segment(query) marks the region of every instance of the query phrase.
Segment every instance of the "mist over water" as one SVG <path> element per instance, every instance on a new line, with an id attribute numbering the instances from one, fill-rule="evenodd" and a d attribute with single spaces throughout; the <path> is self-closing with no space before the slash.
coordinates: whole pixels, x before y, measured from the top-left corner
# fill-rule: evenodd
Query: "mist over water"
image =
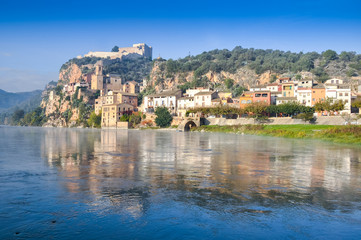
<path id="1" fill-rule="evenodd" d="M 333 144 L 319 141 L 214 133 L 173 132 L 161 131 L 62 129 L 0 127 L 0 239 L 180 239 L 262 239 L 266 238 L 323 239 L 358 239 L 361 233 L 361 151 L 359 147 Z"/>

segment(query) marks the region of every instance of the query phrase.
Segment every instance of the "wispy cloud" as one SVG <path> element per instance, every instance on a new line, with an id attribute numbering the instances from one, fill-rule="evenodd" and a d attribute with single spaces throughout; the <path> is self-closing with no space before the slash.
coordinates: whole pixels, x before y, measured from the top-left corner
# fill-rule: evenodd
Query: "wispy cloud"
<path id="1" fill-rule="evenodd" d="M 0 89 L 7 91 L 13 92 L 17 92 L 30 91 L 38 89 L 43 89 L 45 85 L 49 82 L 53 80 L 57 80 L 57 73 L 47 72 L 41 72 L 23 69 L 17 69 L 2 67 L 0 70 Z"/>

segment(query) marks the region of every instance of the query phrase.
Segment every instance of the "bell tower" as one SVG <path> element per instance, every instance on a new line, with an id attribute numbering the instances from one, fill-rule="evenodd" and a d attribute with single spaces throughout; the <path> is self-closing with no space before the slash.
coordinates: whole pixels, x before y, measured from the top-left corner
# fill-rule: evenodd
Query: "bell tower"
<path id="1" fill-rule="evenodd" d="M 104 86 L 103 85 L 104 76 L 103 78 L 103 67 L 100 65 L 96 65 L 95 74 L 92 75 L 91 85 L 91 89 L 96 90 L 103 90 Z"/>

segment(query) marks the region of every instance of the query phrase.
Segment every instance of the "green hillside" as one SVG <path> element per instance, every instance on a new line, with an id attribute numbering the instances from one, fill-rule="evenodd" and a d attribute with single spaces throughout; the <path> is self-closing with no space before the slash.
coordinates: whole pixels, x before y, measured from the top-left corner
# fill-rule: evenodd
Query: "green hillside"
<path id="1" fill-rule="evenodd" d="M 175 60 L 170 59 L 161 63 L 160 67 L 162 71 L 166 71 L 167 75 L 170 76 L 177 73 L 194 72 L 194 77 L 198 78 L 210 71 L 218 73 L 222 71 L 234 73 L 240 68 L 245 67 L 255 71 L 256 74 L 261 74 L 267 71 L 279 74 L 286 73 L 291 73 L 296 74 L 302 71 L 312 72 L 318 79 L 317 80 L 323 81 L 334 75 L 348 77 L 361 75 L 361 55 L 354 52 L 342 52 L 339 54 L 332 50 L 328 50 L 322 53 L 312 52 L 305 53 L 301 52 L 298 53 L 267 49 L 267 50 L 249 48 L 249 49 L 238 46 L 231 51 L 226 49 L 209 51 L 195 56 L 189 56 L 181 59 Z"/>
<path id="2" fill-rule="evenodd" d="M 33 105 L 37 105 L 35 107 L 39 106 L 39 105 L 41 101 L 41 90 L 37 90 L 30 92 L 11 93 L 0 89 L 0 112 L 6 112 L 11 111 L 12 108 L 17 107 L 18 107 L 25 110 L 30 110 L 34 109 Z"/>

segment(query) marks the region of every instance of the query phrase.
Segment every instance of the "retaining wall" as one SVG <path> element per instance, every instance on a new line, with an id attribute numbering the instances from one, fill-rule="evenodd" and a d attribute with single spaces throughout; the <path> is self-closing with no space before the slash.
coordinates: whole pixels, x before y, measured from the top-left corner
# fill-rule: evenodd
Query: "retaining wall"
<path id="1" fill-rule="evenodd" d="M 218 125 L 222 126 L 233 125 L 258 124 L 260 123 L 251 118 L 226 119 L 224 118 L 205 118 L 204 124 L 207 125 Z M 311 124 L 308 122 L 304 122 L 303 120 L 299 119 L 293 119 L 290 117 L 283 117 L 281 118 L 269 118 L 268 121 L 263 123 L 263 124 L 270 125 L 285 125 L 306 124 Z M 314 124 L 319 125 L 343 125 L 345 124 L 345 120 L 340 116 L 319 116 Z"/>

